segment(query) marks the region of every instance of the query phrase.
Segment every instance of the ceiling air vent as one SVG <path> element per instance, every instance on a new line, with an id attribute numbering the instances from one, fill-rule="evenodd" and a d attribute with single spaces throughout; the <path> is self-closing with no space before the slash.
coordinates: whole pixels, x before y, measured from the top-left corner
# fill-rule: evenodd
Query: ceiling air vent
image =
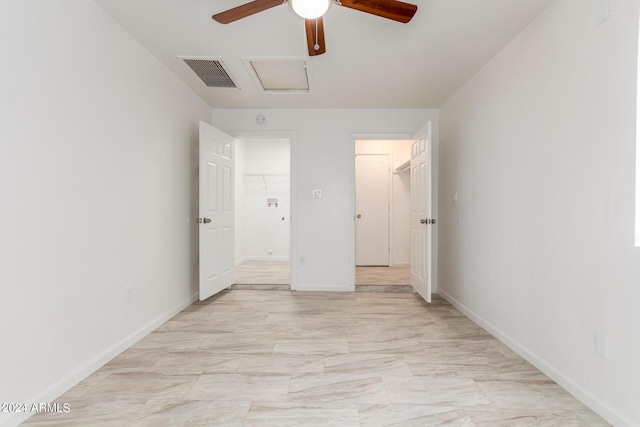
<path id="1" fill-rule="evenodd" d="M 199 59 L 181 58 L 200 78 L 207 87 L 232 88 L 238 88 L 238 87 L 225 68 L 223 63 L 219 60 L 211 59 Z"/>

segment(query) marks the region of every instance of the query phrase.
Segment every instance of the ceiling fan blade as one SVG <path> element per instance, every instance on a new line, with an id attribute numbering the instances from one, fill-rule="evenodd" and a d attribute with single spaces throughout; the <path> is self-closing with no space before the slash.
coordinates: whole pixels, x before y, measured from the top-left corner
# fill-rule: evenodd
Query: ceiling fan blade
<path id="1" fill-rule="evenodd" d="M 417 6 L 412 4 L 407 3 L 396 0 L 340 0 L 340 4 L 345 7 L 368 13 L 403 23 L 408 23 L 413 17 L 417 10 Z"/>
<path id="2" fill-rule="evenodd" d="M 255 0 L 250 2 L 228 10 L 214 15 L 211 17 L 216 21 L 223 24 L 227 24 L 260 12 L 279 5 L 283 4 L 285 0 Z"/>
<path id="3" fill-rule="evenodd" d="M 305 19 L 305 26 L 309 56 L 315 56 L 320 55 L 326 52 L 323 22 L 322 17 L 315 19 Z"/>

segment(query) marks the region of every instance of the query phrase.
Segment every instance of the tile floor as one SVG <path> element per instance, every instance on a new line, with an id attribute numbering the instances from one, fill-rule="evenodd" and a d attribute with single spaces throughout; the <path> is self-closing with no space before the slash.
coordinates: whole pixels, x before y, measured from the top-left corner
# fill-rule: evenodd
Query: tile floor
<path id="1" fill-rule="evenodd" d="M 236 266 L 235 273 L 235 284 L 252 286 L 256 285 L 288 285 L 290 282 L 290 265 L 289 261 L 277 261 L 247 260 Z M 409 285 L 409 266 L 393 267 L 362 267 L 358 266 L 356 269 L 356 286 L 364 285 L 373 286 L 386 286 Z M 249 287 L 242 287 L 236 286 L 236 289 L 246 289 Z M 283 289 L 274 286 L 274 289 Z"/>
<path id="2" fill-rule="evenodd" d="M 410 273 L 409 266 L 404 267 L 364 267 L 356 266 L 356 286 L 365 285 L 375 286 L 382 285 L 386 286 L 409 285 Z"/>
<path id="3" fill-rule="evenodd" d="M 387 426 L 603 426 L 607 423 L 437 295 L 430 306 L 412 293 L 328 293 L 250 290 L 230 290 L 202 302 L 195 303 L 55 401 L 70 404 L 70 413 L 37 414 L 24 424 L 34 426 Z"/>
<path id="4" fill-rule="evenodd" d="M 290 261 L 277 261 L 247 260 L 236 266 L 235 271 L 235 284 L 242 285 L 288 285 L 290 282 Z"/>

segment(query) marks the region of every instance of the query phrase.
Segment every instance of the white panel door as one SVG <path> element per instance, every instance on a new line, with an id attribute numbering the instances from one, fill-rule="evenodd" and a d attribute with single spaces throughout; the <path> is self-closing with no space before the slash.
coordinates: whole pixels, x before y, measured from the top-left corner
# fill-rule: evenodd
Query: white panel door
<path id="1" fill-rule="evenodd" d="M 431 171 L 430 158 L 431 136 L 431 123 L 429 122 L 417 132 L 413 139 L 411 154 L 411 224 L 410 228 L 411 240 L 410 283 L 414 290 L 428 302 L 431 302 L 431 232 L 432 222 L 436 222 L 431 217 Z"/>
<path id="2" fill-rule="evenodd" d="M 204 122 L 200 122 L 200 134 L 199 138 L 200 156 L 199 181 L 199 277 L 199 299 L 203 300 L 232 285 L 234 278 L 234 138 Z"/>
<path id="3" fill-rule="evenodd" d="M 390 164 L 388 154 L 381 155 L 356 155 L 355 175 L 356 191 L 356 266 L 389 266 L 390 251 L 389 228 L 389 184 Z"/>

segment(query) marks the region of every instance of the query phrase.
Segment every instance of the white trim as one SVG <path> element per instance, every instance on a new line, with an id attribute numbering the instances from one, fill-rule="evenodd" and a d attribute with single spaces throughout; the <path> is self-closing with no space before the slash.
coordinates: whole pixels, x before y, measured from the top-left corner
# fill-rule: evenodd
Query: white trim
<path id="1" fill-rule="evenodd" d="M 243 261 L 290 261 L 290 256 L 247 256 L 243 258 Z"/>
<path id="2" fill-rule="evenodd" d="M 31 407 L 32 403 L 51 402 L 56 399 L 88 377 L 110 361 L 142 339 L 189 306 L 198 300 L 198 293 L 194 293 L 189 299 L 183 301 L 156 318 L 114 345 L 106 349 L 84 364 L 44 390 L 31 399 L 26 400 L 27 407 Z M 28 419 L 33 413 L 14 413 L 3 421 L 2 425 L 7 427 L 12 426 L 16 426 Z"/>
<path id="3" fill-rule="evenodd" d="M 396 262 L 391 265 L 392 269 L 394 267 L 410 267 L 410 262 Z"/>
<path id="4" fill-rule="evenodd" d="M 563 374 L 540 357 L 529 350 L 507 334 L 470 309 L 443 290 L 441 290 L 437 293 L 440 295 L 471 320 L 483 328 L 554 381 L 572 395 L 611 424 L 620 427 L 633 427 L 635 423 L 617 412 L 599 399 L 592 395 Z"/>
<path id="5" fill-rule="evenodd" d="M 308 285 L 304 284 L 299 284 L 295 290 L 298 291 L 308 291 L 331 292 L 355 292 L 355 285 L 350 285 L 338 286 L 332 285 L 312 284 Z"/>
<path id="6" fill-rule="evenodd" d="M 636 145 L 635 180 L 635 230 L 634 243 L 635 247 L 640 247 L 640 29 L 639 27 L 636 52 L 638 53 L 637 64 L 636 93 Z"/>
<path id="7" fill-rule="evenodd" d="M 393 156 L 392 152 L 387 153 L 388 159 L 388 188 L 387 192 L 388 196 L 388 204 L 387 208 L 388 212 L 388 266 L 391 267 L 393 263 L 394 258 L 394 254 L 393 243 L 395 241 L 394 228 L 393 226 L 394 222 L 393 211 L 392 206 L 394 206 L 394 201 L 393 182 L 394 178 L 393 171 Z"/>

